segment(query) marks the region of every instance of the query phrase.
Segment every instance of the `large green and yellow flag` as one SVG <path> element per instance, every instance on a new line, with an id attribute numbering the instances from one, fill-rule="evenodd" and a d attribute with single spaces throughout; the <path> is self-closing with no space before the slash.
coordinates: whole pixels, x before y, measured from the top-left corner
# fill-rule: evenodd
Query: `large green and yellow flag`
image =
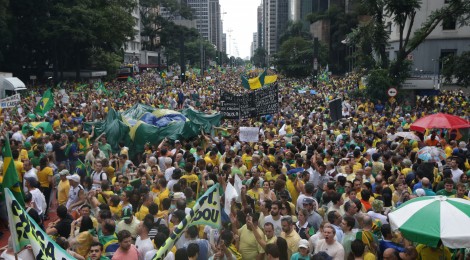
<path id="1" fill-rule="evenodd" d="M 21 183 L 16 168 L 14 164 L 14 160 L 12 156 L 8 134 L 6 136 L 6 141 L 3 154 L 4 161 L 3 168 L 3 187 L 10 189 L 13 194 L 19 203 L 24 207 L 24 201 L 23 194 L 21 188 Z"/>
<path id="2" fill-rule="evenodd" d="M 35 113 L 41 116 L 43 116 L 50 110 L 51 110 L 54 105 L 53 96 L 51 89 L 48 89 L 43 95 L 42 97 L 37 104 L 34 110 Z"/>

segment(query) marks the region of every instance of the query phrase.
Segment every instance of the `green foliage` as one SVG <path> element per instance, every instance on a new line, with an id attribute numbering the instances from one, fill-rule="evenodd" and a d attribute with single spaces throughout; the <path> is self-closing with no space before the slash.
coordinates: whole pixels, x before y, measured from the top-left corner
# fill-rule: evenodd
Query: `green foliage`
<path id="1" fill-rule="evenodd" d="M 123 59 L 123 53 L 118 53 L 114 52 L 106 51 L 100 48 L 94 48 L 96 49 L 92 49 L 91 61 L 93 65 L 94 64 L 97 69 L 102 69 L 107 71 L 108 72 L 107 79 L 111 80 L 115 78 L 115 73 L 114 73 L 119 67 L 122 63 Z M 111 72 L 113 73 L 108 73 Z"/>
<path id="2" fill-rule="evenodd" d="M 373 100 L 378 100 L 385 101 L 388 99 L 387 92 L 388 88 L 392 86 L 391 82 L 392 82 L 387 70 L 383 69 L 377 69 L 371 70 L 367 78 L 367 83 L 365 91 L 367 93 L 367 97 Z"/>
<path id="3" fill-rule="evenodd" d="M 288 26 L 286 30 L 280 37 L 280 44 L 282 45 L 283 42 L 291 38 L 296 37 L 301 37 L 307 40 L 311 40 L 312 38 L 310 33 L 305 29 L 304 28 L 302 22 L 289 22 Z"/>
<path id="4" fill-rule="evenodd" d="M 251 61 L 255 66 L 260 67 L 266 67 L 266 61 L 267 51 L 263 48 L 261 47 L 256 49 L 252 58 L 251 57 Z"/>
<path id="5" fill-rule="evenodd" d="M 279 51 L 275 56 L 275 60 L 274 62 L 277 68 L 284 74 L 289 77 L 304 77 L 308 75 L 312 72 L 313 66 L 313 43 L 310 41 L 308 41 L 301 37 L 294 37 L 285 41 L 281 46 Z"/>
<path id="6" fill-rule="evenodd" d="M 82 68 L 90 68 L 93 64 L 92 57 L 93 49 L 99 49 L 106 53 L 120 53 L 122 47 L 127 40 L 134 37 L 134 19 L 131 14 L 136 5 L 135 0 L 79 0 L 73 1 L 59 0 L 43 1 L 16 0 L 11 2 L 7 9 L 9 19 L 7 21 L 9 32 L 4 35 L 11 35 L 11 42 L 16 44 L 4 45 L 0 39 L 0 49 L 5 51 L 5 62 L 0 63 L 0 69 L 5 68 L 24 78 L 29 74 L 35 74 L 40 77 L 43 72 L 52 68 L 55 74 L 54 80 L 59 81 L 59 72 L 74 69 L 78 72 Z M 108 71 L 110 75 L 116 71 Z"/>
<path id="7" fill-rule="evenodd" d="M 451 55 L 446 57 L 441 60 L 443 71 L 442 73 L 447 82 L 451 82 L 454 77 L 456 79 L 456 83 L 462 86 L 466 87 L 470 86 L 470 51 L 467 51 L 458 56 Z"/>
<path id="8" fill-rule="evenodd" d="M 356 11 L 346 13 L 343 7 L 332 4 L 329 9 L 322 13 L 310 13 L 307 18 L 312 24 L 318 21 L 323 21 L 330 24 L 330 30 L 329 41 L 327 46 L 329 51 L 328 63 L 330 70 L 334 73 L 342 73 L 348 71 L 348 57 L 349 47 L 342 43 L 347 37 L 351 30 L 356 27 L 358 23 Z"/>

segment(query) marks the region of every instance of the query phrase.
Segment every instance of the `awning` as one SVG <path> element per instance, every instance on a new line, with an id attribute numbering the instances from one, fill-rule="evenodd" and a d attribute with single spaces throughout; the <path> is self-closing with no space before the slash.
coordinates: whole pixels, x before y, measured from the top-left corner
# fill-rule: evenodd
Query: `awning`
<path id="1" fill-rule="evenodd" d="M 9 77 L 7 78 L 3 78 L 2 82 L 3 88 L 3 89 L 8 90 L 17 91 L 21 90 L 25 90 L 27 89 L 25 85 L 19 78 L 13 77 Z"/>

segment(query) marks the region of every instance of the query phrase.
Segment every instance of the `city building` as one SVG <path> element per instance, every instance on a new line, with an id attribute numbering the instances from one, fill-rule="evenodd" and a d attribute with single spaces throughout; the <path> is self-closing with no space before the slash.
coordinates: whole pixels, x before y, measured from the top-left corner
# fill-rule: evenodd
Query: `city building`
<path id="1" fill-rule="evenodd" d="M 282 34 L 286 31 L 288 25 L 289 17 L 289 0 L 263 0 L 263 16 L 264 26 L 263 37 L 264 41 L 262 41 L 264 47 L 267 52 L 268 57 L 268 61 L 272 61 L 274 55 L 279 48 L 280 44 L 280 38 Z"/>
<path id="2" fill-rule="evenodd" d="M 441 73 L 443 66 L 445 66 L 445 57 L 449 55 L 460 55 L 462 52 L 470 50 L 470 26 L 464 26 L 460 27 L 457 21 L 457 17 L 453 17 L 449 16 L 434 29 L 431 33 L 407 58 L 412 61 L 412 69 L 414 74 L 432 74 L 436 75 Z M 417 11 L 411 31 L 411 36 L 426 20 L 433 11 L 443 7 L 447 1 L 423 0 L 421 6 Z M 388 22 L 390 33 L 389 45 L 387 48 L 387 53 L 390 60 L 396 59 L 399 45 L 399 32 L 398 27 L 390 21 Z M 407 28 L 404 29 L 406 33 Z"/>
<path id="3" fill-rule="evenodd" d="M 140 19 L 139 5 L 137 0 L 137 4 L 135 8 L 133 9 L 132 14 L 133 19 L 134 18 L 135 22 L 133 27 L 134 31 L 134 38 L 125 43 L 124 48 L 124 63 L 135 63 L 140 62 L 141 39 L 140 32 L 140 28 L 141 24 Z"/>
<path id="4" fill-rule="evenodd" d="M 209 14 L 210 24 L 210 42 L 216 46 L 217 51 L 222 51 L 222 41 L 223 25 L 221 17 L 222 14 L 220 5 L 219 0 L 210 0 L 209 5 L 210 3 L 210 10 Z"/>
<path id="5" fill-rule="evenodd" d="M 189 7 L 193 10 L 194 18 L 193 20 L 196 20 L 196 27 L 201 36 L 206 40 L 211 41 L 211 34 L 210 9 L 209 0 L 187 0 L 186 2 Z"/>

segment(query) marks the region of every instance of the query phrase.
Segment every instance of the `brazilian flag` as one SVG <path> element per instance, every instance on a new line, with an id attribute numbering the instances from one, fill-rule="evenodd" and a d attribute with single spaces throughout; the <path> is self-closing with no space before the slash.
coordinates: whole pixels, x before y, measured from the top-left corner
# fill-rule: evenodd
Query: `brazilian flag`
<path id="1" fill-rule="evenodd" d="M 20 205 L 24 207 L 24 201 L 23 194 L 21 190 L 21 183 L 19 179 L 19 176 L 16 170 L 14 163 L 14 159 L 12 158 L 12 154 L 8 135 L 6 135 L 6 140 L 3 155 L 4 159 L 3 170 L 3 187 L 8 189 L 12 192 L 16 199 L 20 204 Z"/>
<path id="2" fill-rule="evenodd" d="M 37 104 L 34 110 L 35 113 L 41 116 L 43 116 L 50 110 L 51 110 L 54 105 L 53 96 L 51 90 L 52 89 L 48 89 L 43 95 L 41 99 Z"/>
<path id="3" fill-rule="evenodd" d="M 247 78 L 245 78 L 247 77 L 243 75 L 241 76 L 242 84 L 242 85 L 244 88 L 249 90 L 250 89 L 250 85 Z"/>

